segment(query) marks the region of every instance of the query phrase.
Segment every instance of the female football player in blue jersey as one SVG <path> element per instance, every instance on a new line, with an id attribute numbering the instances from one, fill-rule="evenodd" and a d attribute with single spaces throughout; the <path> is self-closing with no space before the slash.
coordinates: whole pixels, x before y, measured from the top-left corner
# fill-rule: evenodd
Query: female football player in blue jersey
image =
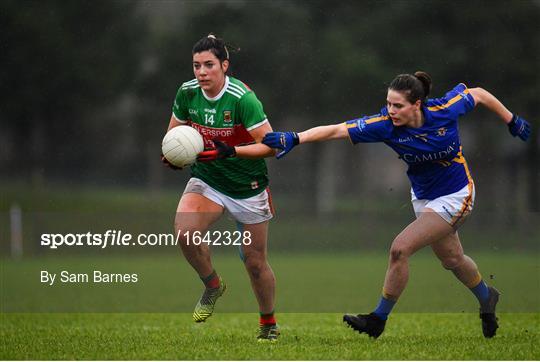
<path id="1" fill-rule="evenodd" d="M 387 94 L 386 104 L 378 114 L 348 121 L 340 124 L 315 127 L 300 133 L 290 132 L 273 132 L 266 135 L 262 142 L 270 147 L 281 150 L 276 157 L 281 158 L 298 144 L 336 139 L 349 139 L 355 144 L 362 142 L 383 142 L 397 152 L 400 158 L 408 164 L 407 174 L 412 185 L 411 196 L 416 218 L 392 242 L 382 296 L 375 310 L 371 314 L 345 315 L 342 320 L 359 332 L 377 338 L 384 330 L 387 318 L 406 286 L 409 275 L 408 259 L 418 250 L 429 245 L 440 260 L 444 268 L 451 270 L 458 279 L 473 292 L 480 304 L 480 315 L 484 337 L 489 338 L 494 336 L 498 327 L 495 309 L 500 294 L 495 288 L 487 286 L 473 260 L 464 254 L 457 231 L 459 226 L 474 208 L 475 188 L 466 160 L 463 155 L 458 130 L 457 120 L 478 105 L 483 105 L 508 125 L 509 132 L 526 142 L 530 132 L 530 124 L 522 118 L 512 113 L 492 94 L 481 88 L 468 88 L 463 84 L 458 85 L 441 98 L 427 99 L 431 88 L 431 78 L 425 71 L 413 74 L 400 74 L 390 83 Z"/>

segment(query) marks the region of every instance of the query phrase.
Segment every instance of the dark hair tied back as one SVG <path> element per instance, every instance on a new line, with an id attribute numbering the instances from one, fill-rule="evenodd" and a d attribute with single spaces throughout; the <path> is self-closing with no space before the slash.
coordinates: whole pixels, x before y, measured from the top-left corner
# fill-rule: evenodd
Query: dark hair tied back
<path id="1" fill-rule="evenodd" d="M 199 52 L 209 51 L 213 54 L 222 62 L 225 60 L 229 60 L 229 49 L 227 48 L 232 48 L 233 51 L 239 51 L 240 49 L 231 46 L 225 43 L 223 39 L 216 37 L 212 32 L 207 36 L 202 38 L 194 45 L 192 50 L 192 54 L 201 53 Z"/>
<path id="2" fill-rule="evenodd" d="M 422 84 L 424 91 L 424 98 L 428 97 L 431 91 L 432 85 L 432 80 L 431 76 L 427 73 L 422 71 L 415 71 L 414 75 Z"/>
<path id="3" fill-rule="evenodd" d="M 389 84 L 389 89 L 405 93 L 406 98 L 411 103 L 415 103 L 418 99 L 424 104 L 430 92 L 432 85 L 432 81 L 431 76 L 427 73 L 422 71 L 418 71 L 413 74 L 415 75 L 407 74 L 400 74 Z"/>

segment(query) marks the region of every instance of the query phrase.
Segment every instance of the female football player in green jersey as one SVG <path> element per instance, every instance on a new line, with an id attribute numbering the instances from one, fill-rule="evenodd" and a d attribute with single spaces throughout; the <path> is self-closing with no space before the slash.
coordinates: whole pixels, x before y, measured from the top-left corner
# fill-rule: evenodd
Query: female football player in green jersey
<path id="1" fill-rule="evenodd" d="M 195 231 L 204 236 L 210 226 L 218 220 L 226 210 L 235 218 L 242 234 L 241 256 L 250 278 L 252 287 L 259 305 L 260 319 L 259 340 L 276 340 L 279 332 L 274 315 L 275 276 L 267 260 L 267 242 L 269 221 L 273 216 L 271 198 L 268 188 L 268 176 L 264 157 L 274 156 L 274 150 L 260 143 L 265 134 L 272 131 L 261 103 L 250 88 L 242 82 L 227 75 L 229 64 L 229 54 L 224 42 L 212 34 L 199 40 L 194 46 L 192 52 L 194 79 L 181 85 L 176 96 L 168 129 L 185 124 L 192 126 L 203 135 L 206 150 L 199 155 L 198 162 L 191 166 L 191 177 L 179 202 L 175 220 L 175 233 L 181 237 L 181 248 L 185 257 L 198 274 L 206 287 L 195 308 L 193 315 L 195 322 L 203 322 L 212 315 L 216 301 L 226 289 L 226 285 L 213 267 L 208 243 L 198 242 L 193 237 Z M 222 244 L 227 244 L 230 235 L 223 233 L 218 241 Z M 212 232 L 212 240 L 216 239 L 216 234 Z"/>

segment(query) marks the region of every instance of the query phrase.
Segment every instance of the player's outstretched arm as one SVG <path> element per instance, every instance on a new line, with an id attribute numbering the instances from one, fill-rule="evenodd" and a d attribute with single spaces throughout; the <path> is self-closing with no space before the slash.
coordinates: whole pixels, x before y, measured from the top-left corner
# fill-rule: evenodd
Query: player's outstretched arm
<path id="1" fill-rule="evenodd" d="M 329 140 L 338 139 L 348 138 L 348 133 L 347 128 L 345 123 L 340 123 L 340 124 L 321 126 L 315 127 L 299 133 L 299 143 L 317 142 Z"/>
<path id="2" fill-rule="evenodd" d="M 530 134 L 530 124 L 526 120 L 511 112 L 492 94 L 483 88 L 471 88 L 469 91 L 477 105 L 480 104 L 499 116 L 507 125 L 510 133 L 515 137 L 519 137 L 522 141 L 527 141 Z"/>
<path id="3" fill-rule="evenodd" d="M 254 139 L 256 143 L 251 144 L 242 146 L 236 146 L 235 149 L 237 157 L 251 159 L 258 159 L 262 158 L 271 157 L 275 155 L 275 151 L 260 142 L 267 133 L 272 132 L 272 128 L 270 122 L 266 122 L 258 127 L 249 131 L 250 135 Z"/>
<path id="4" fill-rule="evenodd" d="M 283 157 L 292 150 L 292 148 L 301 143 L 326 141 L 327 140 L 346 138 L 348 137 L 348 132 L 345 123 L 340 124 L 315 127 L 299 133 L 293 132 L 272 132 L 265 135 L 262 142 L 269 147 L 281 150 L 275 158 L 279 159 Z"/>

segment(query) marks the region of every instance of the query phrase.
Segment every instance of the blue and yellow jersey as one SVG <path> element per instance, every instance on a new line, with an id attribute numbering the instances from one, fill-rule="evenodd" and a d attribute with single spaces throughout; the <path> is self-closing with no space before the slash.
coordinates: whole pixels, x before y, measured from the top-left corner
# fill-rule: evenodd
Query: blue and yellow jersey
<path id="1" fill-rule="evenodd" d="M 469 183 L 473 182 L 466 162 L 462 152 L 457 119 L 474 108 L 474 99 L 464 84 L 459 84 L 442 98 L 430 99 L 422 106 L 425 121 L 422 127 L 416 128 L 401 126 L 394 126 L 388 114 L 387 107 L 382 108 L 379 114 L 352 120 L 346 122 L 350 138 L 353 144 L 364 142 L 383 142 L 393 149 L 409 167 L 407 173 L 417 198 L 430 200 L 459 191 Z"/>

